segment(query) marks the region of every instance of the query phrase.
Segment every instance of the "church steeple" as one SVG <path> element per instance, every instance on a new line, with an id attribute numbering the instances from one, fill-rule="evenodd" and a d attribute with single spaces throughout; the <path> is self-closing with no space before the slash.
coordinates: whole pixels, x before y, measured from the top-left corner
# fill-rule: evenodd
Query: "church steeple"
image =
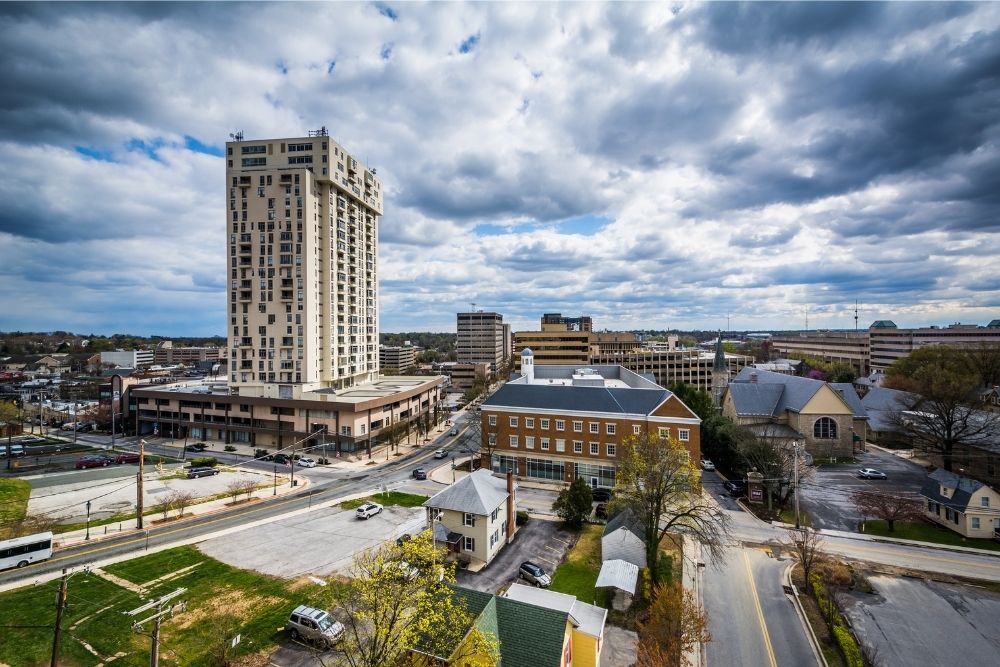
<path id="1" fill-rule="evenodd" d="M 721 407 L 722 398 L 729 381 L 729 371 L 726 361 L 722 338 L 720 329 L 718 335 L 712 371 L 712 394 L 716 407 Z"/>

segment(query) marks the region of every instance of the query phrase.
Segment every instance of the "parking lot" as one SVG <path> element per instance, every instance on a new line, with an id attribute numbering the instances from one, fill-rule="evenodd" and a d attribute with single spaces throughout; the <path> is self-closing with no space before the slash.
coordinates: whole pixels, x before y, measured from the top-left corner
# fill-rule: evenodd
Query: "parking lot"
<path id="1" fill-rule="evenodd" d="M 507 545 L 489 565 L 478 573 L 458 571 L 457 584 L 485 592 L 495 593 L 504 586 L 516 580 L 519 566 L 524 560 L 529 560 L 541 566 L 550 576 L 562 560 L 566 552 L 572 543 L 572 534 L 562 529 L 560 521 L 554 518 L 533 515 L 527 524 L 521 527 L 511 544 Z"/>
<path id="2" fill-rule="evenodd" d="M 850 531 L 857 531 L 861 517 L 850 498 L 851 494 L 859 490 L 878 490 L 900 495 L 918 494 L 927 473 L 920 465 L 880 450 L 858 454 L 858 463 L 849 465 L 818 465 L 814 470 L 814 478 L 802 482 L 800 501 L 801 509 L 808 513 L 814 528 Z M 860 468 L 875 468 L 887 474 L 887 480 L 871 480 L 858 478 L 857 473 Z"/>
<path id="3" fill-rule="evenodd" d="M 385 507 L 381 513 L 366 520 L 357 520 L 354 510 L 343 510 L 336 506 L 250 528 L 200 543 L 197 547 L 205 554 L 238 568 L 247 569 L 279 577 L 292 578 L 307 575 L 324 577 L 349 571 L 354 553 L 394 539 L 405 532 L 418 532 L 425 524 L 425 512 L 423 508 Z"/>
<path id="4" fill-rule="evenodd" d="M 997 665 L 1000 652 L 1000 628 L 996 621 L 1000 614 L 1000 595 L 975 587 L 880 575 L 869 578 L 876 594 L 853 593 L 844 597 L 848 602 L 846 610 L 852 626 L 862 642 L 876 647 L 884 665 L 908 665 L 943 666 L 961 663 L 971 665 Z"/>

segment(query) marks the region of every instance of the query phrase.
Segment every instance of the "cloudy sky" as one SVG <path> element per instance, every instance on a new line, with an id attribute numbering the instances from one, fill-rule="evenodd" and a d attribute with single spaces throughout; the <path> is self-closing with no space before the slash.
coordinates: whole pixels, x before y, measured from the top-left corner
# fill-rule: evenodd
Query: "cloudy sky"
<path id="1" fill-rule="evenodd" d="M 861 303 L 861 324 L 888 317 L 902 326 L 988 321 L 1000 315 L 1000 4 L 417 4 L 0 4 L 0 330 L 65 330 L 101 333 L 220 335 L 225 333 L 225 194 L 223 148 L 229 133 L 242 129 L 248 138 L 299 136 L 320 126 L 380 174 L 387 201 L 380 232 L 381 330 L 455 330 L 455 312 L 476 306 L 499 311 L 518 329 L 535 328 L 542 312 L 593 315 L 597 328 L 726 328 L 757 329 L 852 326 L 855 299 Z"/>

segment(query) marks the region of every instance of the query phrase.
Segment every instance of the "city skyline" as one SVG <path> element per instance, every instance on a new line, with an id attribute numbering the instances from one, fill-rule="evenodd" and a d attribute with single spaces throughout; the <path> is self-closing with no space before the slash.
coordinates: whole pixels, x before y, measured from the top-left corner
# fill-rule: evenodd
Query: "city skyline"
<path id="1" fill-rule="evenodd" d="M 543 312 L 593 316 L 596 329 L 853 329 L 855 300 L 860 302 L 859 328 L 889 318 L 901 327 L 987 322 L 1000 316 L 998 213 L 1000 8 L 992 4 L 427 5 L 375 4 L 132 5 L 4 4 L 1 34 L 7 47 L 0 143 L 5 177 L 0 188 L 0 329 L 207 336 L 226 332 L 225 141 L 241 129 L 248 139 L 303 135 L 322 126 L 384 181 L 385 202 L 380 239 L 380 331 L 454 331 L 456 313 L 478 308 L 501 313 L 515 330 L 536 329 Z"/>

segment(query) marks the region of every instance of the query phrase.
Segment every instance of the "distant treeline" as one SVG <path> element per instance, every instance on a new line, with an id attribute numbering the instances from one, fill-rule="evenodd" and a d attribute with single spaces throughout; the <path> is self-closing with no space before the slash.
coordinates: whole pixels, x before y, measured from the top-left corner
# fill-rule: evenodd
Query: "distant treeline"
<path id="1" fill-rule="evenodd" d="M 62 331 L 48 332 L 16 332 L 0 332 L 0 356 L 11 356 L 56 353 L 100 352 L 121 349 L 125 350 L 150 349 L 160 342 L 168 340 L 176 347 L 202 347 L 209 346 L 226 347 L 227 340 L 222 336 L 207 337 L 153 336 L 146 337 L 127 334 L 117 334 L 110 336 L 91 334 L 80 334 Z"/>

